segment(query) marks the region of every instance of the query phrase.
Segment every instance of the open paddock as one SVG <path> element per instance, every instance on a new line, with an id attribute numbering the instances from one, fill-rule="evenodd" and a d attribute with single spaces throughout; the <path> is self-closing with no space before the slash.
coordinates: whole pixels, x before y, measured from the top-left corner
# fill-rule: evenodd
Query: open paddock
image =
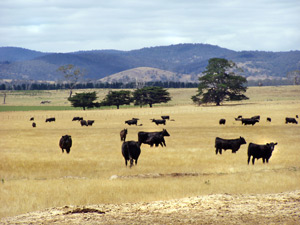
<path id="1" fill-rule="evenodd" d="M 14 216 L 23 213 L 68 205 L 85 205 L 109 203 L 132 203 L 171 199 L 212 194 L 266 194 L 300 190 L 300 124 L 285 124 L 285 117 L 300 114 L 300 87 L 276 87 L 280 94 L 269 87 L 249 88 L 250 100 L 221 106 L 197 106 L 186 104 L 180 104 L 182 95 L 187 99 L 187 94 L 179 95 L 180 89 L 169 91 L 176 96 L 174 106 L 165 107 L 159 106 L 152 108 L 124 108 L 117 110 L 93 110 L 0 112 L 0 131 L 1 138 L 0 147 L 0 196 L 1 202 L 0 217 Z M 165 138 L 167 147 L 152 148 L 143 144 L 137 166 L 126 167 L 121 152 L 120 130 L 128 128 L 127 140 L 137 140 L 138 131 L 159 131 L 165 128 L 172 135 Z M 261 144 L 269 142 L 278 142 L 268 164 L 263 164 L 261 159 L 252 164 L 247 165 L 247 147 L 250 142 Z M 247 142 L 235 155 L 230 150 L 224 151 L 222 155 L 215 155 L 214 141 L 217 136 L 224 138 L 233 138 L 244 137 Z M 72 135 L 73 143 L 70 154 L 62 153 L 58 143 L 61 136 L 67 134 Z M 261 115 L 260 122 L 252 126 L 244 126 L 233 118 L 239 115 L 246 117 Z M 85 119 L 95 120 L 93 126 L 81 127 L 80 123 L 71 119 L 75 116 L 81 116 Z M 167 121 L 166 126 L 153 124 L 150 119 L 158 119 L 162 115 L 169 115 L 174 121 Z M 144 126 L 129 126 L 123 122 L 136 116 Z M 56 117 L 56 122 L 44 123 L 47 117 Z M 31 127 L 30 117 L 35 117 L 36 128 Z M 226 118 L 226 125 L 219 125 L 219 118 Z M 267 116 L 273 118 L 271 123 L 266 121 Z"/>

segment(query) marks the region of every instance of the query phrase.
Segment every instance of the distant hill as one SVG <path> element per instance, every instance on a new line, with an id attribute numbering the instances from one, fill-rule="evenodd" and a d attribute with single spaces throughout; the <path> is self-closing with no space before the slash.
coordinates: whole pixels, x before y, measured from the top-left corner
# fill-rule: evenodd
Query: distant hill
<path id="1" fill-rule="evenodd" d="M 142 82 L 161 81 L 163 82 L 167 81 L 182 82 L 197 82 L 198 80 L 198 76 L 194 75 L 186 74 L 179 74 L 172 72 L 149 67 L 139 67 L 134 69 L 126 70 L 100 79 L 98 80 L 102 82 L 113 83 L 119 82 L 126 83 L 137 82 L 135 81 Z"/>
<path id="2" fill-rule="evenodd" d="M 21 48 L 11 47 L 0 47 L 0 79 L 11 79 L 52 80 L 58 80 L 62 79 L 62 75 L 57 72 L 58 67 L 67 64 L 72 64 L 85 71 L 85 79 L 97 80 L 124 71 L 128 74 L 129 69 L 140 68 L 129 74 L 145 78 L 145 71 L 140 69 L 141 67 L 154 69 L 147 69 L 149 76 L 154 77 L 153 72 L 158 71 L 167 74 L 166 70 L 173 75 L 167 76 L 161 76 L 161 79 L 173 79 L 169 81 L 176 81 L 181 79 L 191 81 L 205 70 L 209 59 L 213 57 L 225 58 L 235 62 L 244 69 L 242 75 L 253 78 L 258 77 L 285 77 L 288 71 L 299 69 L 300 65 L 300 51 L 280 52 L 248 51 L 235 51 L 208 44 L 177 44 L 179 45 L 161 46 L 129 51 L 107 50 L 82 51 L 70 53 L 44 53 Z M 188 79 L 187 73 L 191 77 Z"/>

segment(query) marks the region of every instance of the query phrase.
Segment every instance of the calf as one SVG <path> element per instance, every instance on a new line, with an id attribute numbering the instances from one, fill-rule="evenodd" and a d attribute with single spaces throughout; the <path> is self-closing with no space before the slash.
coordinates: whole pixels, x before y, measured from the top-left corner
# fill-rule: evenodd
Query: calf
<path id="1" fill-rule="evenodd" d="M 170 136 L 166 129 L 162 129 L 164 130 L 160 132 L 142 132 L 144 131 L 138 132 L 138 141 L 141 146 L 142 143 L 146 144 L 151 145 L 155 144 L 157 148 L 158 144 L 155 143 L 164 144 L 165 147 L 166 145 L 164 139 L 161 138 L 162 135 L 162 137 L 166 136 Z M 154 136 L 158 136 L 154 138 L 153 138 Z"/>
<path id="2" fill-rule="evenodd" d="M 34 127 L 36 127 L 36 123 L 34 122 L 32 123 L 32 127 L 36 128 Z"/>
<path id="3" fill-rule="evenodd" d="M 55 122 L 55 117 L 50 117 L 52 118 L 48 118 L 44 121 L 47 122 Z"/>
<path id="4" fill-rule="evenodd" d="M 66 152 L 69 154 L 71 146 L 72 146 L 72 140 L 70 135 L 65 135 L 63 136 L 62 136 L 59 142 L 59 145 L 62 150 L 62 153 L 64 153 L 64 149 L 66 149 Z"/>
<path id="5" fill-rule="evenodd" d="M 275 143 L 271 142 L 264 145 L 260 145 L 252 143 L 249 143 L 248 150 L 248 164 L 249 164 L 251 156 L 252 156 L 252 163 L 254 166 L 255 159 L 259 159 L 262 158 L 264 164 L 266 160 L 267 164 L 269 160 L 272 155 L 272 153 L 275 147 L 276 144 L 277 146 L 277 143 Z"/>
<path id="6" fill-rule="evenodd" d="M 298 123 L 295 118 L 291 118 L 287 117 L 285 119 L 285 123 L 288 124 L 289 123 L 293 123 L 298 124 Z"/>
<path id="7" fill-rule="evenodd" d="M 220 125 L 225 125 L 226 121 L 225 119 L 220 119 L 219 122 Z"/>
<path id="8" fill-rule="evenodd" d="M 148 137 L 146 141 L 143 143 L 149 144 L 152 148 L 154 144 L 156 148 L 157 147 L 160 145 L 163 147 L 165 146 L 166 147 L 164 136 L 161 134 L 156 134 L 156 135 Z"/>
<path id="9" fill-rule="evenodd" d="M 152 119 L 152 123 L 153 122 L 157 125 L 161 124 L 165 125 L 166 124 L 166 120 L 164 119 L 160 120 Z"/>
<path id="10" fill-rule="evenodd" d="M 127 129 L 124 129 L 120 131 L 120 135 L 121 141 L 124 141 L 125 143 L 127 133 Z"/>
<path id="11" fill-rule="evenodd" d="M 135 161 L 136 166 L 139 156 L 141 152 L 140 146 L 138 142 L 132 141 L 126 141 L 128 142 L 123 142 L 122 147 L 122 154 L 125 160 L 125 164 L 127 167 L 127 161 L 130 161 L 130 169 L 133 165 L 133 161 Z"/>
<path id="12" fill-rule="evenodd" d="M 266 120 L 268 121 L 266 122 L 271 122 L 271 118 L 269 117 L 268 116 Z"/>
<path id="13" fill-rule="evenodd" d="M 30 121 L 34 121 L 34 117 L 32 117 L 31 116 Z"/>
<path id="14" fill-rule="evenodd" d="M 161 116 L 161 118 L 165 120 L 169 120 L 170 118 L 170 116 Z"/>
<path id="15" fill-rule="evenodd" d="M 236 153 L 239 149 L 242 144 L 246 144 L 245 138 L 241 137 L 237 139 L 224 139 L 217 137 L 216 136 L 215 142 L 216 154 L 218 154 L 218 151 L 221 155 L 222 153 L 222 149 L 227 150 L 227 149 L 231 149 L 232 151 L 232 153 Z"/>

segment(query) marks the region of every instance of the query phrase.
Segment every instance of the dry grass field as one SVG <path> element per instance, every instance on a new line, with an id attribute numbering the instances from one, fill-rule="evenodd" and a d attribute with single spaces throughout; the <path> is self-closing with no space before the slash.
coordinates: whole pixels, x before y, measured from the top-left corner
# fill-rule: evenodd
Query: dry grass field
<path id="1" fill-rule="evenodd" d="M 195 89 L 169 89 L 173 100 L 167 106 L 163 105 L 152 108 L 131 108 L 95 110 L 0 112 L 0 180 L 0 218 L 7 217 L 52 207 L 58 207 L 68 205 L 84 205 L 110 203 L 132 203 L 165 200 L 211 194 L 266 194 L 300 190 L 300 125 L 285 124 L 284 117 L 300 115 L 300 87 L 289 87 L 258 87 L 249 88 L 247 95 L 251 100 L 233 103 L 227 103 L 218 107 L 211 105 L 197 107 L 191 104 L 190 97 L 195 93 Z M 165 127 L 171 136 L 165 138 L 167 147 L 152 148 L 142 144 L 142 151 L 137 166 L 126 168 L 121 152 L 121 143 L 119 133 L 123 128 L 128 128 L 127 140 L 137 140 L 138 131 L 158 131 Z M 66 104 L 67 91 L 54 91 L 35 95 L 10 93 L 7 98 L 7 105 L 39 105 L 41 99 L 46 100 L 42 95 L 51 95 L 52 105 L 61 105 Z M 247 147 L 250 142 L 262 144 L 273 141 L 278 143 L 268 164 L 263 164 L 262 160 L 256 161 L 254 166 L 247 164 Z M 214 141 L 217 136 L 224 138 L 233 138 L 244 137 L 247 142 L 235 155 L 228 150 L 221 155 L 215 155 Z M 66 134 L 72 135 L 73 143 L 70 154 L 62 153 L 58 145 L 60 137 Z M 240 122 L 233 119 L 239 115 L 246 117 L 261 115 L 261 122 L 253 126 L 242 126 Z M 72 122 L 73 115 L 95 120 L 93 127 L 81 127 L 78 122 Z M 167 121 L 166 126 L 157 126 L 149 120 L 162 115 L 168 115 L 176 121 Z M 143 126 L 127 126 L 124 121 L 138 116 Z M 51 116 L 56 117 L 56 122 L 45 124 L 45 119 Z M 34 115 L 37 128 L 32 128 L 29 119 Z M 227 120 L 225 127 L 217 123 L 221 117 Z M 266 122 L 266 117 L 272 117 L 272 123 Z"/>

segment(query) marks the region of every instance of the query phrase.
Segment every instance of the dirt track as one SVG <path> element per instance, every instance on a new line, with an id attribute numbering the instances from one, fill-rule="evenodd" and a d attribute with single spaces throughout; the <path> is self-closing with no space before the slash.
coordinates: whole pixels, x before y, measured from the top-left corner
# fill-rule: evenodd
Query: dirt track
<path id="1" fill-rule="evenodd" d="M 2 224 L 300 224 L 300 190 L 297 191 L 274 194 L 242 195 L 221 194 L 193 197 L 167 201 L 159 201 L 148 203 L 131 203 L 115 205 L 116 204 L 105 204 L 85 206 L 67 206 L 59 208 L 52 208 L 42 211 L 29 213 L 9 218 L 3 218 L 0 222 Z"/>

